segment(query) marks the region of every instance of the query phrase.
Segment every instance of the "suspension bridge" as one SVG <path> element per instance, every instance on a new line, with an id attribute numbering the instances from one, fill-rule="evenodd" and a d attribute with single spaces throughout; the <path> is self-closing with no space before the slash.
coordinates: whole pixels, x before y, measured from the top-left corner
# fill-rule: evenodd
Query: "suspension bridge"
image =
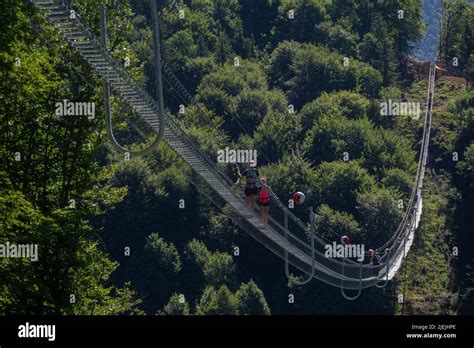
<path id="1" fill-rule="evenodd" d="M 161 100 L 152 96 L 124 67 L 107 48 L 105 23 L 103 23 L 101 39 L 89 28 L 68 0 L 31 0 L 57 31 L 63 39 L 67 41 L 97 73 L 103 80 L 106 91 L 109 87 L 126 102 L 157 135 L 156 143 L 161 139 L 173 149 L 192 169 L 193 174 L 189 178 L 202 194 L 207 197 L 239 226 L 256 240 L 285 261 L 285 268 L 290 280 L 298 284 L 304 284 L 314 278 L 341 289 L 343 296 L 350 300 L 357 298 L 360 294 L 362 289 L 374 286 L 383 287 L 396 275 L 409 251 L 414 239 L 414 234 L 419 224 L 423 208 L 422 191 L 429 146 L 435 83 L 435 62 L 431 63 L 428 78 L 427 96 L 422 138 L 418 158 L 418 165 L 411 195 L 401 222 L 392 237 L 383 244 L 374 249 L 374 253 L 381 255 L 379 264 L 374 264 L 359 262 L 349 258 L 329 258 L 325 256 L 325 245 L 332 242 L 318 235 L 314 225 L 314 214 L 311 215 L 309 224 L 299 219 L 274 193 L 270 192 L 274 203 L 269 223 L 265 224 L 257 212 L 248 206 L 242 193 L 234 184 L 233 180 L 209 157 L 192 137 L 186 132 L 186 128 L 175 115 L 165 111 Z M 194 103 L 194 99 L 157 53 L 155 68 L 163 71 L 163 79 L 182 100 Z M 289 269 L 290 264 L 307 276 L 306 280 L 300 280 L 291 275 Z M 353 297 L 345 294 L 346 289 L 357 290 Z M 108 133 L 112 132 L 110 114 L 107 120 Z M 116 147 L 124 153 L 125 148 L 120 148 L 117 142 Z M 155 34 L 155 48 L 159 43 Z"/>

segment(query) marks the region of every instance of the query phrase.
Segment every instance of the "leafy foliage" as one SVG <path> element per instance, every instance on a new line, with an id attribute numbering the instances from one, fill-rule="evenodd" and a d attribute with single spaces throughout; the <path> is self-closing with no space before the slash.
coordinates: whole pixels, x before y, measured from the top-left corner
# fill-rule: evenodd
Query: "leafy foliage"
<path id="1" fill-rule="evenodd" d="M 287 286 L 278 268 L 281 262 L 218 212 L 202 191 L 198 192 L 188 179 L 198 184 L 200 179 L 164 142 L 151 156 L 127 161 L 108 151 L 103 121 L 101 83 L 75 52 L 61 43 L 57 32 L 25 1 L 4 0 L 0 18 L 0 153 L 5 160 L 0 163 L 0 242 L 39 243 L 41 260 L 1 259 L 0 313 L 10 314 L 71 314 L 264 315 L 286 313 L 387 313 L 387 302 L 374 292 L 353 307 L 342 306 L 334 290 L 318 283 L 304 289 L 291 289 L 305 305 L 287 305 Z M 398 200 L 406 202 L 413 188 L 419 121 L 380 117 L 379 101 L 403 99 L 410 87 L 419 98 L 424 98 L 426 81 L 410 82 L 406 58 L 422 35 L 421 0 L 382 1 L 261 0 L 187 0 L 177 8 L 174 0 L 161 1 L 159 11 L 164 59 L 191 95 L 196 94 L 196 104 L 187 105 L 182 88 L 174 89 L 165 81 L 165 105 L 186 132 L 211 159 L 225 146 L 258 150 L 260 173 L 266 176 L 273 191 L 285 202 L 298 190 L 307 193 L 307 204 L 316 208 L 318 233 L 331 241 L 346 233 L 354 241 L 377 246 L 388 240 L 403 216 Z M 472 90 L 435 114 L 431 166 L 446 176 L 440 193 L 428 172 L 427 209 L 414 255 L 418 262 L 411 271 L 412 286 L 410 308 L 412 313 L 427 313 L 431 302 L 436 313 L 449 312 L 453 306 L 448 280 L 448 244 L 472 245 L 472 236 L 466 234 L 472 214 L 474 149 L 472 143 L 474 119 Z M 108 6 L 109 51 L 120 61 L 131 58 L 126 69 L 154 96 L 153 50 L 149 8 L 143 1 L 118 0 L 120 7 Z M 446 1 L 440 46 L 441 56 L 447 61 L 459 56 L 459 72 L 472 81 L 472 6 L 460 0 Z M 117 94 L 111 100 L 118 140 L 138 149 L 143 140 L 133 127 L 139 124 L 138 117 Z M 459 313 L 472 312 L 472 252 L 467 251 L 459 258 Z M 55 103 L 64 99 L 96 102 L 95 119 L 53 117 Z M 92 32 L 99 33 L 98 3 L 79 0 L 74 3 Z M 304 209 L 295 209 L 295 214 L 306 220 Z M 436 293 L 440 300 L 431 301 L 429 291 Z M 452 163 L 453 152 L 459 153 L 459 161 Z M 457 89 L 450 89 L 449 98 L 459 94 Z M 441 105 L 448 97 L 442 90 Z M 238 257 L 233 253 L 237 246 L 241 253 Z"/>

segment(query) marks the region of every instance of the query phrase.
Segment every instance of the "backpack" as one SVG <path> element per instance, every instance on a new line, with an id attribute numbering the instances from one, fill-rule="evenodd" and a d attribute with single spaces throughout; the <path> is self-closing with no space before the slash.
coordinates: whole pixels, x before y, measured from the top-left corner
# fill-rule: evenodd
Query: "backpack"
<path id="1" fill-rule="evenodd" d="M 258 200 L 260 204 L 265 204 L 270 203 L 270 196 L 268 190 L 266 186 L 264 186 L 260 188 L 258 195 Z"/>
<path id="2" fill-rule="evenodd" d="M 256 169 L 254 168 L 250 168 L 245 171 L 244 174 L 246 178 L 246 185 L 250 187 L 254 187 L 257 181 L 258 175 L 258 173 Z"/>

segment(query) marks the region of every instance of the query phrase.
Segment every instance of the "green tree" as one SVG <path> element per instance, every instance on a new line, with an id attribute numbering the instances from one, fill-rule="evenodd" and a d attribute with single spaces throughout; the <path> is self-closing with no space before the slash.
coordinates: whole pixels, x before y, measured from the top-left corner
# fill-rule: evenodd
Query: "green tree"
<path id="1" fill-rule="evenodd" d="M 368 98 L 377 98 L 383 83 L 383 79 L 380 73 L 376 70 L 370 66 L 366 65 L 360 64 L 358 68 L 356 69 L 357 91 L 364 96 Z"/>
<path id="2" fill-rule="evenodd" d="M 324 92 L 329 92 L 341 90 L 356 90 L 370 98 L 377 96 L 381 85 L 381 77 L 373 68 L 354 59 L 349 59 L 338 53 L 321 46 L 310 44 L 300 44 L 293 42 L 282 42 L 271 54 L 267 71 L 271 86 L 275 86 L 283 90 L 287 95 L 290 102 L 298 108 L 320 96 Z M 370 77 L 365 79 L 364 74 Z"/>
<path id="3" fill-rule="evenodd" d="M 310 159 L 318 163 L 326 161 L 356 159 L 360 160 L 364 167 L 372 174 L 381 177 L 383 172 L 383 168 L 399 168 L 409 172 L 414 169 L 414 153 L 408 141 L 392 131 L 381 128 L 377 128 L 366 118 L 349 120 L 337 113 L 331 116 L 327 114 L 319 119 L 306 135 L 304 142 L 304 147 Z"/>
<path id="4" fill-rule="evenodd" d="M 457 165 L 457 169 L 460 174 L 467 180 L 472 184 L 474 181 L 474 145 L 472 142 L 466 149 L 463 155 L 463 161 L 460 161 Z M 474 187 L 470 187 L 471 189 Z"/>
<path id="5" fill-rule="evenodd" d="M 346 235 L 350 237 L 352 242 L 364 242 L 360 237 L 360 228 L 358 223 L 351 214 L 344 212 L 339 212 L 332 209 L 327 205 L 323 204 L 318 208 L 317 212 L 316 227 L 319 235 L 320 234 L 330 241 L 336 241 L 336 243 L 341 243 L 338 236 Z"/>
<path id="6" fill-rule="evenodd" d="M 261 168 L 262 175 L 266 177 L 269 185 L 282 202 L 293 197 L 294 192 L 299 191 L 307 192 L 310 188 L 315 177 L 315 172 L 311 165 L 311 162 L 306 159 L 302 153 L 298 151 L 295 151 L 284 157 L 279 162 L 270 164 Z"/>
<path id="7" fill-rule="evenodd" d="M 398 203 L 399 195 L 387 189 L 382 188 L 373 191 L 369 191 L 358 194 L 357 199 L 357 211 L 360 218 L 362 228 L 364 232 L 363 240 L 370 240 L 371 246 L 377 246 L 382 244 L 388 240 L 395 232 L 402 219 L 404 208 L 400 209 Z"/>
<path id="8" fill-rule="evenodd" d="M 374 186 L 375 180 L 368 174 L 367 170 L 363 168 L 355 161 L 344 162 L 340 161 L 338 162 L 323 162 L 316 170 L 315 177 L 311 182 L 311 191 L 317 204 L 327 204 L 332 208 L 339 211 L 354 212 L 354 208 L 356 204 L 356 200 L 359 192 L 368 190 Z"/>
<path id="9" fill-rule="evenodd" d="M 325 114 L 329 115 L 340 114 L 350 119 L 360 119 L 367 115 L 370 104 L 369 100 L 363 96 L 357 93 L 348 91 L 339 91 L 328 94 L 329 93 L 324 92 L 315 100 L 305 105 L 299 114 L 302 123 L 303 129 L 309 130 L 317 120 L 318 120 Z"/>
<path id="10" fill-rule="evenodd" d="M 232 100 L 232 104 L 230 107 L 231 111 L 238 116 L 238 121 L 251 135 L 255 129 L 261 122 L 263 118 L 268 112 L 270 108 L 267 93 L 257 90 L 253 90 L 246 88 L 237 96 Z"/>
<path id="11" fill-rule="evenodd" d="M 326 114 L 317 121 L 311 130 L 307 133 L 304 145 L 308 152 L 310 158 L 318 163 L 340 159 L 343 160 L 345 155 L 350 157 L 344 159 L 359 159 L 363 156 L 368 157 L 377 145 L 378 138 L 373 130 L 373 126 L 367 118 L 356 120 L 349 120 L 339 114 L 332 115 Z"/>
<path id="12" fill-rule="evenodd" d="M 290 68 L 293 62 L 300 53 L 302 46 L 299 42 L 291 41 L 283 41 L 278 43 L 277 47 L 271 53 L 268 64 L 266 68 L 266 73 L 271 87 L 276 87 L 285 90 L 285 82 L 289 80 L 292 76 L 292 72 Z"/>
<path id="13" fill-rule="evenodd" d="M 192 33 L 188 30 L 181 30 L 174 33 L 171 37 L 166 40 L 165 45 L 165 50 L 170 57 L 174 57 L 172 59 L 176 66 L 179 63 L 186 63 L 189 59 L 194 58 L 198 55 L 198 48 L 194 41 Z"/>
<path id="14" fill-rule="evenodd" d="M 1 258 L 0 275 L 4 281 L 0 291 L 0 312 L 4 314 L 42 315 L 51 314 L 79 314 L 84 315 L 127 314 L 140 302 L 127 284 L 122 288 L 107 284 L 109 277 L 119 264 L 110 260 L 99 247 L 98 243 L 90 239 L 92 232 L 90 225 L 84 220 L 83 209 L 65 209 L 57 210 L 52 214 L 45 216 L 29 202 L 21 192 L 15 190 L 3 171 L 0 176 L 1 183 L 0 210 L 2 218 L 0 240 L 1 244 L 36 244 L 38 248 L 38 260 L 7 258 Z"/>
<path id="15" fill-rule="evenodd" d="M 383 173 L 383 177 L 381 181 L 385 186 L 390 187 L 397 190 L 405 195 L 405 197 L 409 197 L 411 193 L 413 188 L 414 178 L 410 174 L 403 170 L 398 168 L 386 168 Z"/>
<path id="16" fill-rule="evenodd" d="M 316 26 L 316 30 L 321 36 L 321 40 L 323 44 L 329 48 L 337 51 L 346 56 L 350 56 L 355 57 L 357 53 L 357 43 L 358 39 L 357 35 L 352 32 L 347 30 L 342 26 L 338 24 L 334 24 L 329 21 L 326 21 Z"/>
<path id="17" fill-rule="evenodd" d="M 203 242 L 197 239 L 193 239 L 187 243 L 185 247 L 183 261 L 183 268 L 182 273 L 180 276 L 180 282 L 182 285 L 183 292 L 187 294 L 189 298 L 198 298 L 201 294 L 205 286 L 206 286 L 203 272 L 203 268 L 207 259 L 208 259 L 211 253 Z"/>
<path id="18" fill-rule="evenodd" d="M 239 288 L 235 294 L 239 315 L 270 315 L 270 309 L 266 301 L 263 293 L 254 281 L 252 279 L 247 283 L 242 283 Z"/>
<path id="19" fill-rule="evenodd" d="M 458 70 L 468 78 L 472 77 L 470 71 L 472 64 L 470 66 L 470 58 L 473 53 L 474 47 L 473 40 L 474 42 L 474 5 L 466 1 L 458 0 L 447 0 L 443 2 L 443 14 L 441 18 L 441 28 L 439 45 L 441 58 L 451 63 L 455 56 L 458 60 L 458 68 L 453 69 Z"/>
<path id="20" fill-rule="evenodd" d="M 232 58 L 233 53 L 229 38 L 224 34 L 226 33 L 220 33 L 218 37 L 217 36 L 216 48 L 214 56 L 214 58 L 217 64 L 222 66 L 226 63 L 230 63 Z"/>
<path id="21" fill-rule="evenodd" d="M 199 86 L 198 91 L 197 99 L 206 106 L 223 120 L 222 127 L 233 139 L 238 139 L 240 135 L 247 133 L 251 135 L 256 126 L 260 123 L 265 114 L 273 110 L 281 112 L 287 109 L 287 105 L 284 105 L 285 100 L 280 100 L 281 94 L 268 91 L 268 85 L 264 73 L 258 65 L 252 62 L 245 60 L 240 60 L 240 66 L 226 64 L 219 69 L 205 76 Z"/>
<path id="22" fill-rule="evenodd" d="M 278 8 L 278 15 L 275 21 L 275 24 L 272 30 L 275 42 L 278 42 L 284 40 L 294 40 L 302 42 L 309 41 L 318 40 L 319 36 L 314 27 L 326 18 L 326 9 L 323 1 L 317 0 L 282 0 Z M 293 11 L 293 19 L 291 16 L 290 11 Z"/>
<path id="23" fill-rule="evenodd" d="M 355 2 L 350 0 L 335 0 L 330 7 L 331 19 L 336 23 L 344 23 L 345 28 L 349 28 L 362 39 L 359 49 L 362 60 L 368 62 L 378 69 L 383 77 L 384 85 L 388 85 L 396 76 L 396 66 L 404 66 L 401 57 L 411 52 L 414 42 L 422 38 L 424 26 L 421 13 L 422 7 L 422 0 L 407 0 L 397 1 L 383 0 L 375 2 L 368 0 L 364 0 Z"/>
<path id="24" fill-rule="evenodd" d="M 195 94 L 198 85 L 204 76 L 216 70 L 217 66 L 214 61 L 213 57 L 198 57 L 186 61 L 183 67 L 183 71 L 181 81 L 183 85 L 187 87 L 189 92 L 193 95 Z"/>
<path id="25" fill-rule="evenodd" d="M 180 294 L 176 293 L 173 293 L 168 302 L 164 307 L 162 311 L 159 312 L 159 314 L 166 315 L 189 315 L 190 313 L 189 305 L 186 299 L 182 299 Z"/>
<path id="26" fill-rule="evenodd" d="M 203 266 L 203 271 L 206 281 L 206 283 L 214 286 L 218 286 L 221 284 L 225 284 L 231 286 L 235 283 L 236 279 L 236 267 L 230 254 L 218 252 L 213 252 L 215 253 L 210 254 L 208 258 L 205 262 Z"/>
<path id="27" fill-rule="evenodd" d="M 245 37 L 249 37 L 255 40 L 258 47 L 261 48 L 266 45 L 273 25 L 273 21 L 277 16 L 279 3 L 271 0 L 259 1 L 258 2 L 251 0 L 240 0 L 241 9 L 240 13 L 243 24 L 243 28 Z"/>
<path id="28" fill-rule="evenodd" d="M 294 60 L 290 66 L 292 76 L 284 85 L 286 89 L 289 101 L 298 108 L 318 97 L 324 91 L 329 92 L 344 89 L 350 90 L 356 88 L 356 77 L 353 67 L 343 65 L 343 56 L 337 53 L 332 52 L 325 48 L 309 44 L 305 44 L 299 54 L 295 56 Z"/>
<path id="29" fill-rule="evenodd" d="M 370 32 L 365 34 L 359 48 L 361 59 L 369 63 L 381 73 L 384 85 L 386 86 L 397 77 L 396 73 L 397 65 L 396 56 L 394 48 L 394 42 L 388 34 L 386 30 L 386 24 L 377 23 L 375 26 L 374 32 Z"/>
<path id="30" fill-rule="evenodd" d="M 228 218 L 225 214 L 212 212 L 209 216 L 208 224 L 202 227 L 200 233 L 210 246 L 210 247 L 214 246 L 219 249 L 230 249 L 233 242 L 237 239 L 238 235 L 238 230 L 236 230 L 232 224 L 229 224 Z"/>
<path id="31" fill-rule="evenodd" d="M 103 147 L 102 117 L 99 108 L 94 118 L 80 117 L 62 117 L 55 113 L 56 103 L 65 99 L 98 103 L 97 83 L 90 69 L 85 69 L 82 61 L 69 49 L 56 44 L 57 32 L 45 24 L 43 18 L 27 2 L 5 1 L 0 16 L 1 35 L 0 72 L 0 154 L 5 160 L 0 165 L 2 187 L 0 208 L 2 219 L 0 235 L 3 242 L 38 244 L 39 261 L 2 259 L 1 277 L 6 280 L 0 291 L 0 312 L 10 314 L 127 314 L 141 301 L 135 299 L 134 293 L 126 284 L 121 288 L 110 284 L 110 276 L 118 267 L 101 248 L 100 240 L 90 221 L 101 217 L 125 197 L 126 190 L 107 185 L 114 171 L 100 162 L 99 154 Z M 77 83 L 80 79 L 77 69 L 90 84 Z M 15 161 L 15 154 L 20 154 L 20 161 Z"/>
<path id="32" fill-rule="evenodd" d="M 179 253 L 174 245 L 165 241 L 158 233 L 152 233 L 147 237 L 145 246 L 142 252 L 131 250 L 131 258 L 127 272 L 134 286 L 138 293 L 144 296 L 144 300 L 143 304 L 146 309 L 156 312 L 163 304 L 175 288 L 177 284 L 178 275 L 181 270 L 182 265 Z"/>
<path id="33" fill-rule="evenodd" d="M 254 134 L 254 143 L 259 155 L 262 160 L 259 162 L 268 161 L 275 162 L 289 153 L 297 149 L 297 138 L 301 130 L 299 123 L 299 118 L 297 115 L 289 113 L 277 113 L 269 112 L 264 118 L 257 128 Z M 261 155 L 265 153 L 265 158 Z"/>
<path id="34" fill-rule="evenodd" d="M 127 191 L 126 198 L 115 207 L 115 209 L 108 214 L 105 223 L 105 231 L 102 236 L 109 246 L 111 252 L 119 261 L 126 261 L 123 255 L 123 248 L 125 244 L 132 249 L 142 248 L 146 237 L 149 232 L 148 227 L 151 219 L 150 210 L 158 208 L 159 200 L 163 198 L 166 194 L 164 187 L 160 184 L 157 178 L 146 161 L 142 159 L 135 159 L 132 161 L 122 161 L 116 165 L 114 175 L 110 182 L 113 187 L 125 187 Z"/>
<path id="35" fill-rule="evenodd" d="M 217 290 L 211 286 L 206 287 L 197 305 L 196 310 L 196 315 L 234 315 L 238 314 L 238 309 L 236 300 L 234 295 L 224 284 Z"/>
<path id="36" fill-rule="evenodd" d="M 186 245 L 187 274 L 186 278 L 193 279 L 187 282 L 192 282 L 191 287 L 191 294 L 195 294 L 196 289 L 200 289 L 199 284 L 206 285 L 208 284 L 216 287 L 225 284 L 230 287 L 234 286 L 237 278 L 236 266 L 231 255 L 223 252 L 213 252 L 209 251 L 205 244 L 201 241 L 194 239 Z"/>

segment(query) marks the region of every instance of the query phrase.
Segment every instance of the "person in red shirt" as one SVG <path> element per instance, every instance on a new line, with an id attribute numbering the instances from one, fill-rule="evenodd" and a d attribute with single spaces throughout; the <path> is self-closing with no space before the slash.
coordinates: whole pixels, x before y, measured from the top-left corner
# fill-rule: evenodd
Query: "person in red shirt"
<path id="1" fill-rule="evenodd" d="M 266 222 L 264 223 L 268 223 L 269 216 L 270 196 L 270 188 L 267 184 L 266 178 L 264 177 L 260 178 L 261 183 L 261 187 L 259 188 L 258 195 L 258 204 L 260 208 L 262 219 Z"/>

